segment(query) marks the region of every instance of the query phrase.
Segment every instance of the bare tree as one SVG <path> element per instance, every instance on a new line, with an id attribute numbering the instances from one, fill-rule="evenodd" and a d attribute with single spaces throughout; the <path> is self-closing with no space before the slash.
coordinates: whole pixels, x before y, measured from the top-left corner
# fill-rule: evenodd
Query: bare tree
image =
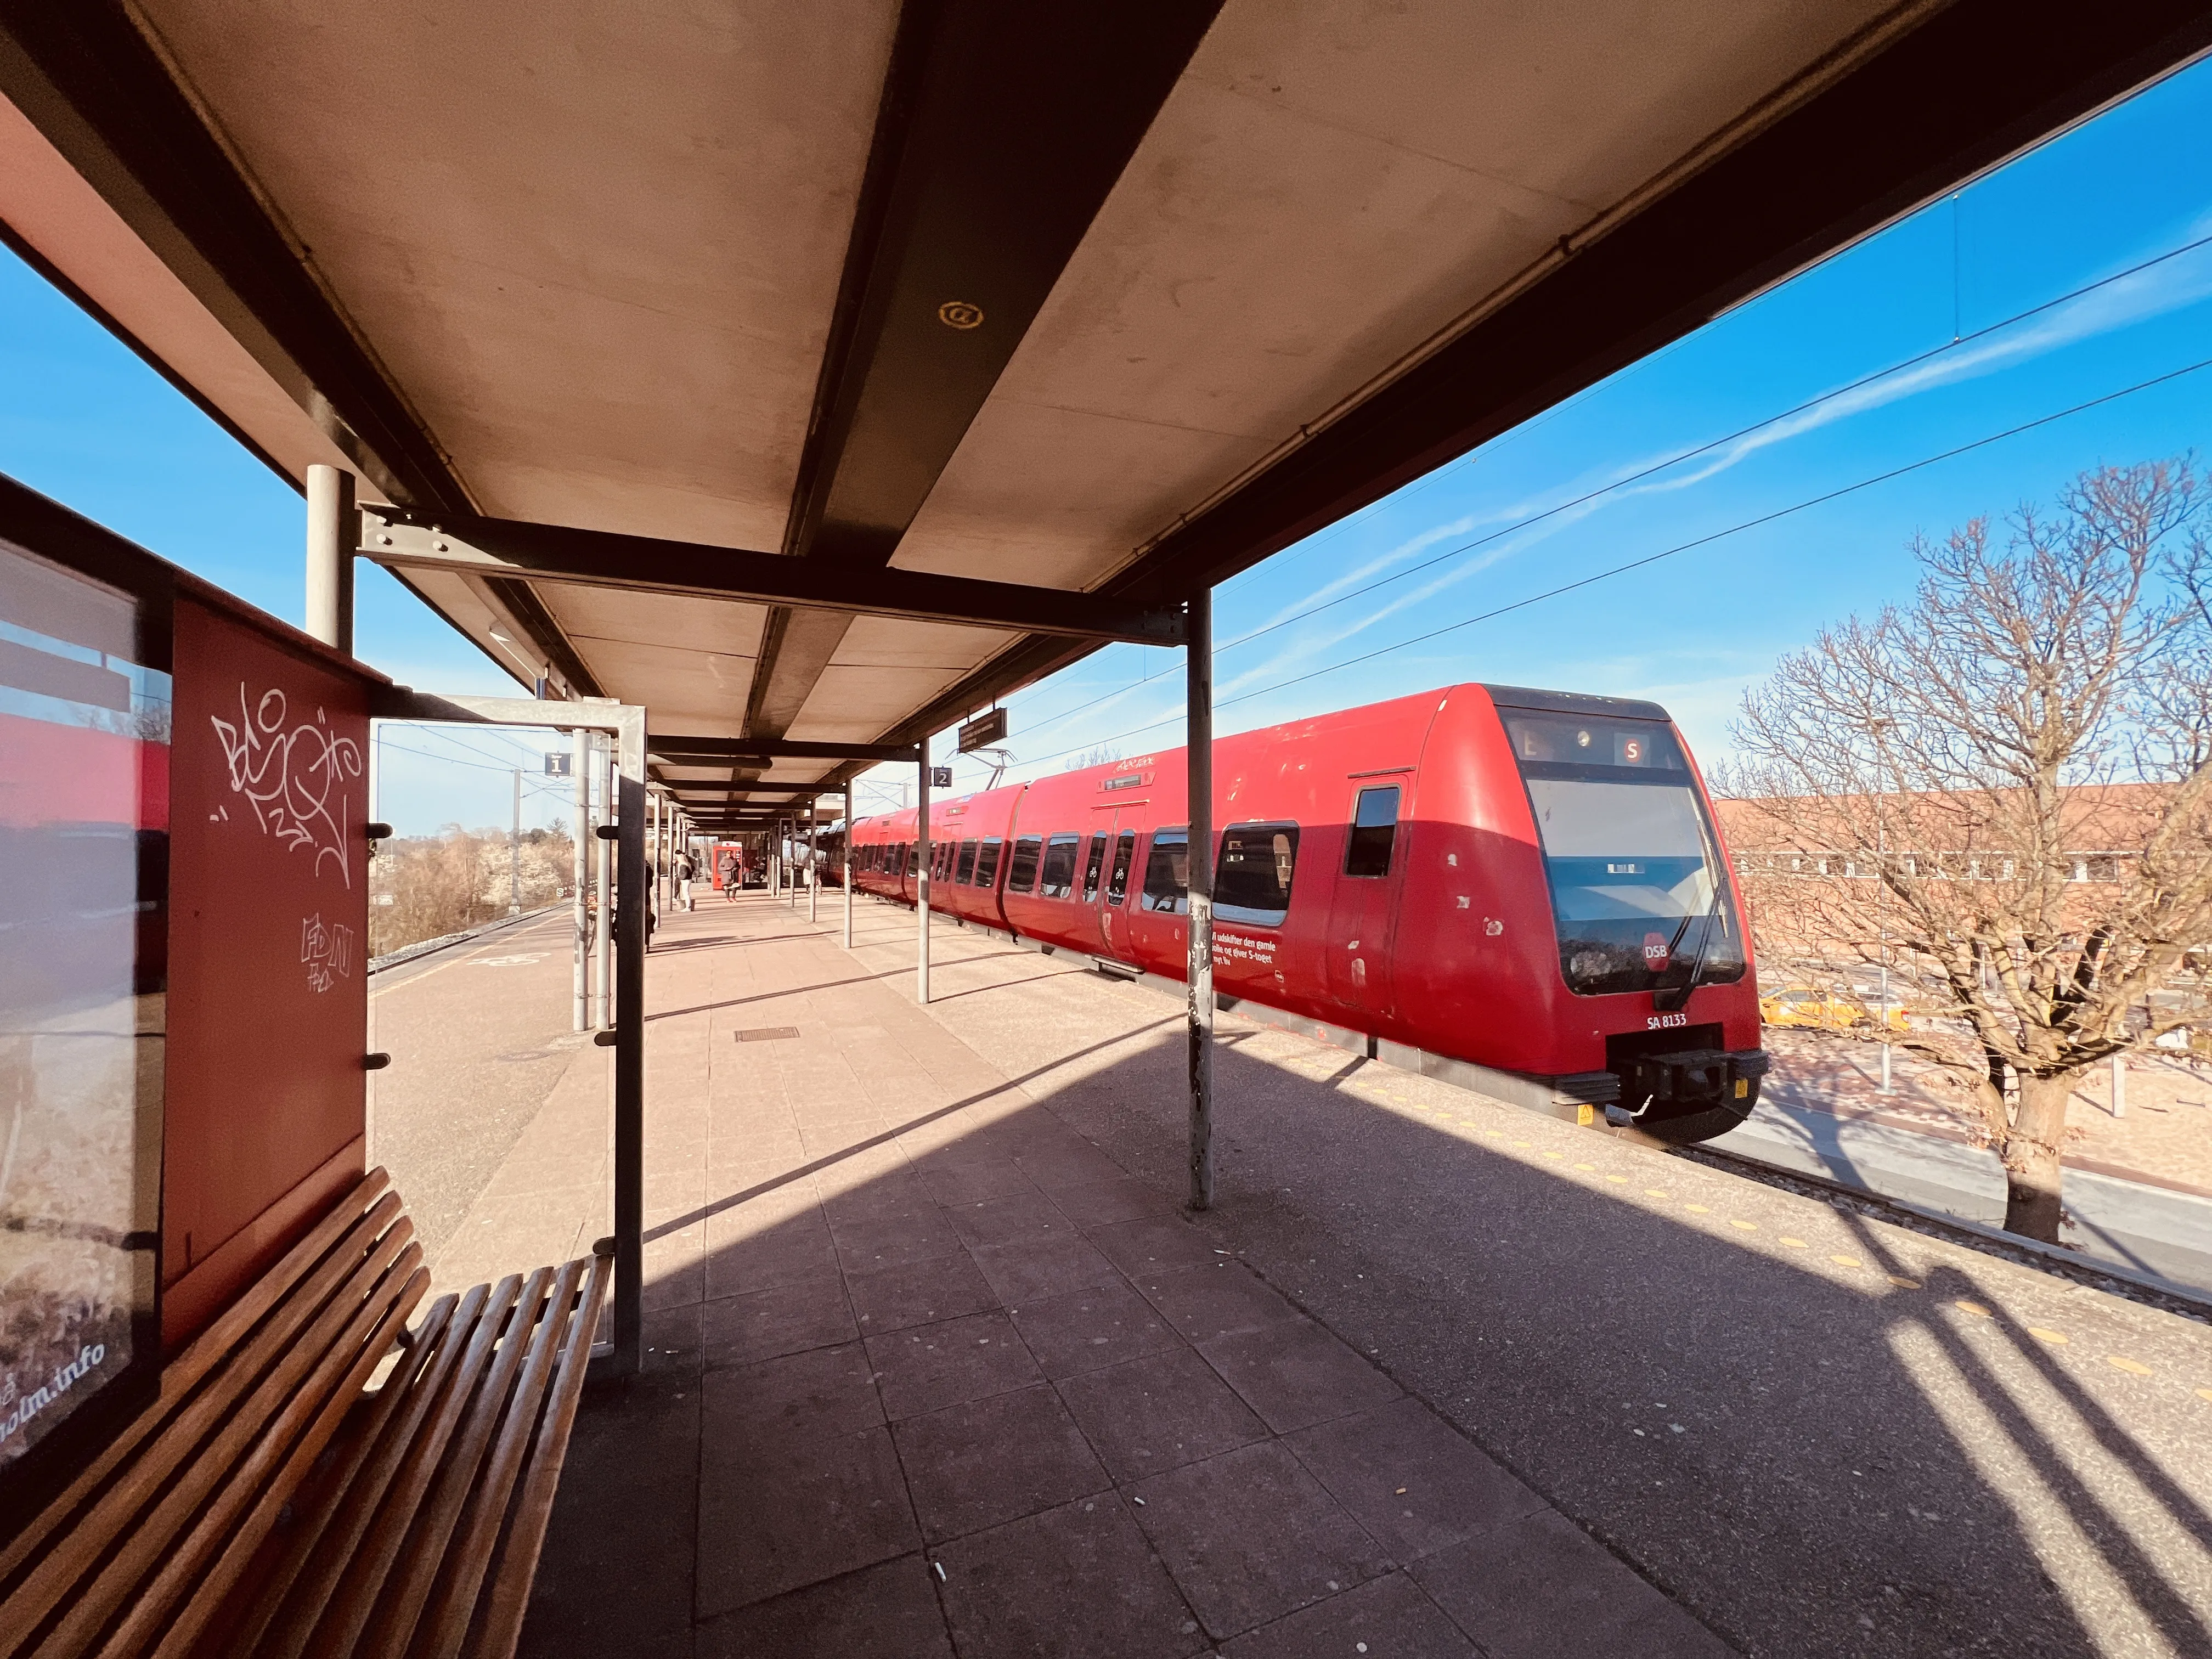
<path id="1" fill-rule="evenodd" d="M 2201 521 L 2200 483 L 2185 461 L 2085 472 L 2049 514 L 2023 507 L 1996 538 L 1986 519 L 1912 548 L 1923 570 L 1913 605 L 1826 630 L 1745 698 L 1729 779 L 1741 862 L 1768 947 L 1901 963 L 1939 1020 L 1907 1043 L 1969 1080 L 2008 1178 L 2007 1229 L 2055 1243 L 2062 1218 L 2060 1154 L 2069 1096 L 2089 1065 L 2206 1017 L 2204 978 L 2184 969 L 2212 929 L 2212 560 Z"/>

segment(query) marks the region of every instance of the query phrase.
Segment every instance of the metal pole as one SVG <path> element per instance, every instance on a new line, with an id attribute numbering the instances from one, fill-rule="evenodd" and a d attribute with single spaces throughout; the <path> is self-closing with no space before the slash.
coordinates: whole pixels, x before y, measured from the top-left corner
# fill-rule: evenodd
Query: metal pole
<path id="1" fill-rule="evenodd" d="M 843 909 L 843 946 L 849 951 L 853 947 L 853 890 L 852 851 L 854 837 L 853 793 L 848 784 L 844 800 L 844 830 L 842 839 L 842 872 Z"/>
<path id="2" fill-rule="evenodd" d="M 818 821 L 818 797 L 810 802 L 807 825 L 806 874 L 808 897 L 808 919 L 811 924 L 818 920 L 818 888 L 819 884 L 817 826 Z"/>
<path id="3" fill-rule="evenodd" d="M 919 745 L 919 769 L 917 804 L 915 888 L 918 925 L 917 1001 L 925 1006 L 930 1000 L 930 949 L 929 924 L 931 848 L 929 830 L 929 800 L 930 775 L 928 738 L 923 738 Z"/>
<path id="4" fill-rule="evenodd" d="M 644 793 L 646 786 L 646 731 L 644 710 L 632 707 L 623 711 L 616 764 L 620 889 L 609 922 L 619 930 L 614 1088 L 614 1224 L 616 1273 L 613 1322 L 617 1368 L 632 1374 L 642 1369 L 642 1204 L 645 886 Z"/>
<path id="5" fill-rule="evenodd" d="M 521 909 L 520 896 L 520 841 L 522 790 L 522 772 L 518 766 L 514 773 L 513 828 L 511 836 L 510 885 L 510 915 L 520 915 Z"/>
<path id="6" fill-rule="evenodd" d="M 1188 602 L 1187 614 L 1187 750 L 1188 910 L 1188 1061 L 1189 1102 L 1189 1205 L 1195 1211 L 1209 1209 L 1214 1195 L 1214 1167 L 1212 1146 L 1213 1037 L 1215 1011 L 1212 951 L 1213 836 L 1212 817 L 1212 697 L 1210 588 L 1201 588 Z"/>
<path id="7" fill-rule="evenodd" d="M 602 833 L 595 839 L 599 922 L 595 943 L 597 984 L 596 988 L 596 1024 L 602 1029 L 612 1028 L 614 894 L 611 881 L 613 843 Z M 599 791 L 601 829 L 610 826 L 613 819 L 611 761 L 614 744 L 611 736 L 594 743 L 596 778 Z"/>
<path id="8" fill-rule="evenodd" d="M 354 647 L 354 602 L 353 562 L 360 532 L 354 475 L 336 467 L 319 464 L 309 465 L 307 476 L 307 530 L 306 632 L 350 657 Z"/>
<path id="9" fill-rule="evenodd" d="M 572 776 L 574 847 L 572 920 L 574 939 L 573 993 L 574 1030 L 591 1030 L 588 888 L 591 830 L 588 798 L 592 746 L 590 732 L 580 727 L 572 732 Z"/>

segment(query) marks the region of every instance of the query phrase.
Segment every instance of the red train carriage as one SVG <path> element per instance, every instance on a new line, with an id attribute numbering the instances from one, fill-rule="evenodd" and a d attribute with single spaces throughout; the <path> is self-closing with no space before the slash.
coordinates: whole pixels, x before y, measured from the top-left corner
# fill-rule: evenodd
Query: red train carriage
<path id="1" fill-rule="evenodd" d="M 1215 747 L 1215 959 L 1218 991 L 1370 1036 L 1381 1054 L 1525 1103 L 1629 1122 L 1680 1141 L 1711 1138 L 1748 1115 L 1765 1069 L 1748 937 L 1711 809 L 1687 749 L 1662 708 L 1647 702 L 1470 684 L 1220 740 Z M 1179 749 L 932 805 L 933 908 L 1134 970 L 1184 977 L 1188 854 L 1184 758 Z M 914 901 L 914 811 L 854 823 L 854 884 L 861 890 Z"/>

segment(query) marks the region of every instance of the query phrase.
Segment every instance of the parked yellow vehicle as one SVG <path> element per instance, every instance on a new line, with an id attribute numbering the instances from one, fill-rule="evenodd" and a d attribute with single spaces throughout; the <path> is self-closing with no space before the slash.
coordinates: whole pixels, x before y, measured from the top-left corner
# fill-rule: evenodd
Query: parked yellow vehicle
<path id="1" fill-rule="evenodd" d="M 1846 1030 L 1886 1026 L 1889 1031 L 1902 1033 L 1910 1028 L 1903 1007 L 1892 1004 L 1880 1020 L 1872 1006 L 1854 994 L 1803 985 L 1793 985 L 1760 998 L 1763 1021 L 1770 1026 Z"/>

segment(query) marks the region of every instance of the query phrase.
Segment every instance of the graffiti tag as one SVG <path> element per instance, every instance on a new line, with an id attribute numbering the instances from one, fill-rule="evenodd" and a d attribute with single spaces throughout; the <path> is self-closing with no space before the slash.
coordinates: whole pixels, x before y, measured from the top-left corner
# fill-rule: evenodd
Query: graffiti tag
<path id="1" fill-rule="evenodd" d="M 349 976 L 354 951 L 354 932 L 342 924 L 325 924 L 318 914 L 302 921 L 301 961 L 307 967 L 307 980 L 310 988 L 318 994 L 329 990 L 337 978 Z"/>
<path id="2" fill-rule="evenodd" d="M 251 802 L 261 828 L 292 849 L 312 848 L 318 876 L 326 859 L 335 860 L 343 884 L 350 885 L 350 848 L 347 834 L 349 799 L 347 784 L 362 775 L 362 758 L 359 744 L 331 731 L 324 710 L 317 708 L 314 720 L 288 726 L 288 702 L 283 691 L 271 688 L 249 710 L 247 688 L 240 682 L 239 721 L 210 716 L 223 748 L 231 789 Z"/>

